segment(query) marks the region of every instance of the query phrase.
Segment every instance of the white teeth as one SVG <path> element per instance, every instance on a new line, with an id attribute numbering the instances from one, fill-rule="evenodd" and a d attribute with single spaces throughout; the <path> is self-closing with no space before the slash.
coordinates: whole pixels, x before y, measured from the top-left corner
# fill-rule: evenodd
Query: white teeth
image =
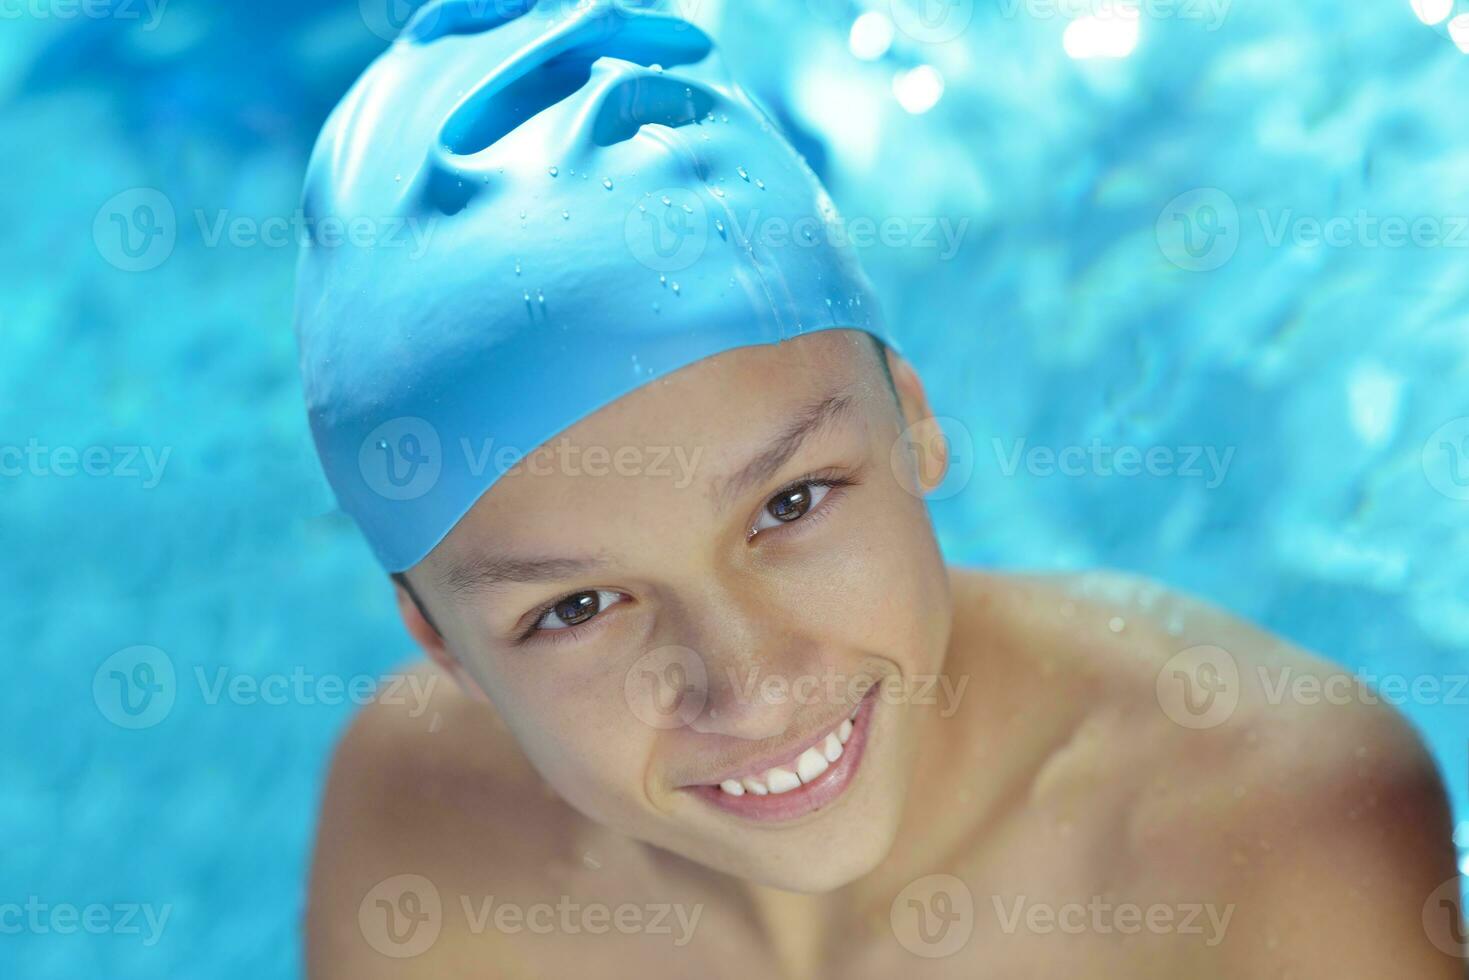
<path id="1" fill-rule="evenodd" d="M 772 794 L 781 794 L 798 788 L 801 784 L 799 777 L 787 769 L 780 767 L 769 769 L 765 776 L 765 781 Z"/>
<path id="2" fill-rule="evenodd" d="M 797 774 L 802 783 L 809 783 L 828 769 L 829 763 L 820 750 L 813 747 L 803 752 L 796 762 Z"/>
<path id="3" fill-rule="evenodd" d="M 725 780 L 719 785 L 722 792 L 737 797 L 749 793 L 756 796 L 786 793 L 814 780 L 841 758 L 853 731 L 853 722 L 849 719 L 843 721 L 818 744 L 806 750 L 790 765 L 770 769 L 760 778 L 749 777 Z"/>
<path id="4" fill-rule="evenodd" d="M 836 762 L 841 756 L 843 751 L 842 744 L 835 733 L 831 733 L 826 736 L 821 748 L 822 753 L 827 762 L 832 763 Z"/>

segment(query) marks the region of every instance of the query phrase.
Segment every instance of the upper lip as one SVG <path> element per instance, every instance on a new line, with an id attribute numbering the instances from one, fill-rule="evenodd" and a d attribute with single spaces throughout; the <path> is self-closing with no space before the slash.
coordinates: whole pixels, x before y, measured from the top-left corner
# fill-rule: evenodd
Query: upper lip
<path id="1" fill-rule="evenodd" d="M 790 762 L 808 749 L 821 744 L 828 733 L 832 732 L 846 719 L 853 715 L 863 701 L 859 700 L 856 705 L 846 707 L 843 713 L 827 720 L 824 724 L 813 729 L 811 734 L 797 741 L 788 742 L 785 746 L 771 749 L 762 753 L 756 761 L 741 763 L 710 779 L 691 782 L 687 786 L 715 785 L 730 780 L 737 780 L 762 776 L 770 769 Z"/>

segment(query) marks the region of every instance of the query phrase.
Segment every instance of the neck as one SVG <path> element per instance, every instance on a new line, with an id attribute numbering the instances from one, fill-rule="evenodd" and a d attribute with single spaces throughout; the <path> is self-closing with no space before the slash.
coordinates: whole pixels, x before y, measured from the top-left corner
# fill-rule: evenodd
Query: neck
<path id="1" fill-rule="evenodd" d="M 751 900 L 789 977 L 806 977 L 849 938 L 887 931 L 891 904 L 906 886 L 925 875 L 959 872 L 964 864 L 983 860 L 986 843 L 999 823 L 1024 805 L 1034 778 L 1054 748 L 1058 735 L 1074 725 L 1074 717 L 1034 711 L 1037 678 L 1022 649 L 1014 649 L 1004 625 L 964 611 L 985 608 L 987 603 L 965 590 L 983 586 L 955 581 L 956 617 L 937 685 L 937 704 L 909 705 L 913 752 L 904 811 L 892 849 L 874 870 L 842 888 L 826 894 L 802 895 L 749 885 Z"/>

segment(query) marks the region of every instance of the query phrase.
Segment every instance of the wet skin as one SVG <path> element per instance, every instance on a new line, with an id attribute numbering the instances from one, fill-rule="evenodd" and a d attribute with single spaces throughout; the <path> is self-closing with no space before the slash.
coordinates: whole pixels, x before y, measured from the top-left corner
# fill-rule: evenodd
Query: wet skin
<path id="1" fill-rule="evenodd" d="M 639 390 L 567 430 L 576 449 L 642 449 L 643 471 L 594 475 L 560 457 L 501 480 L 409 579 L 423 611 L 400 589 L 402 617 L 429 659 L 406 668 L 433 692 L 426 704 L 377 703 L 364 710 L 340 745 L 323 805 L 307 921 L 311 976 L 725 976 L 1458 977 L 1464 965 L 1438 951 L 1424 931 L 1423 903 L 1454 871 L 1446 802 L 1430 760 L 1406 723 L 1385 707 L 1272 701 L 1256 667 L 1326 677 L 1334 668 L 1224 614 L 1145 583 L 1114 577 L 1044 578 L 963 572 L 943 564 L 920 494 L 941 476 L 941 445 L 917 376 L 893 358 L 893 391 L 864 337 L 837 331 L 719 355 Z M 1236 707 L 1215 725 L 1187 728 L 1159 693 L 1158 679 L 1181 649 L 1217 644 L 1241 667 Z M 400 959 L 376 948 L 381 882 L 408 873 L 429 881 L 441 904 L 432 943 Z M 860 705 L 847 753 L 788 796 L 718 798 L 725 777 L 758 775 L 818 744 Z M 1089 906 L 1167 910 L 1174 926 L 1135 928 Z M 639 909 L 641 927 L 595 929 L 586 909 Z M 655 447 L 696 461 L 690 479 L 651 470 Z M 802 696 L 771 697 L 770 679 L 817 679 Z M 930 458 L 892 452 L 905 428 Z M 507 902 L 538 927 L 492 914 Z M 1048 929 L 1046 909 L 1073 917 Z M 946 956 L 943 935 L 965 933 Z"/>

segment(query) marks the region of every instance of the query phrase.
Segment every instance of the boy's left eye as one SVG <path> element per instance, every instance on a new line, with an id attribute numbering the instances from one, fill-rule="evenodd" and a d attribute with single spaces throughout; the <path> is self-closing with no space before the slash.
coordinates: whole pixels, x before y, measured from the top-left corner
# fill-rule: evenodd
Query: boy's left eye
<path id="1" fill-rule="evenodd" d="M 793 486 L 779 492 L 767 502 L 758 519 L 751 529 L 752 533 L 795 522 L 803 517 L 819 504 L 833 488 L 833 484 L 828 482 L 808 481 Z"/>

